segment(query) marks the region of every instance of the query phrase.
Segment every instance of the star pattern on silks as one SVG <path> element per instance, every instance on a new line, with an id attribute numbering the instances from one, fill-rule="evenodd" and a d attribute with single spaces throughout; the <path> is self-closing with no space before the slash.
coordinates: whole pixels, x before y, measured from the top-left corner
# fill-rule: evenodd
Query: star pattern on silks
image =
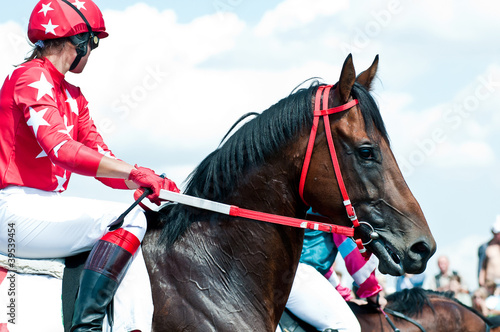
<path id="1" fill-rule="evenodd" d="M 72 125 L 68 126 L 68 119 L 66 115 L 64 115 L 63 120 L 64 118 L 64 122 L 66 129 L 67 130 L 59 130 L 58 132 L 65 134 L 71 137 L 71 135 L 70 133 L 74 126 L 75 125 Z"/>
<path id="2" fill-rule="evenodd" d="M 58 185 L 56 189 L 53 191 L 57 191 L 61 192 L 65 190 L 64 188 L 64 184 L 65 184 L 67 180 L 66 175 L 66 169 L 62 177 L 60 176 L 55 175 L 56 179 L 57 179 Z"/>
<path id="3" fill-rule="evenodd" d="M 41 24 L 45 29 L 45 34 L 51 33 L 56 36 L 58 35 L 55 33 L 55 29 L 60 26 L 52 24 L 51 19 L 48 20 L 50 21 L 46 24 Z"/>
<path id="4" fill-rule="evenodd" d="M 10 74 L 8 76 L 8 80 L 10 80 L 14 72 L 18 69 L 23 68 L 23 67 L 24 66 L 20 65 L 18 66 L 12 70 Z"/>
<path id="5" fill-rule="evenodd" d="M 76 99 L 73 98 L 67 89 L 66 90 L 66 94 L 68 98 L 66 101 L 66 103 L 68 103 L 70 107 L 71 111 L 77 115 L 79 115 L 79 111 L 78 106 Z"/>
<path id="6" fill-rule="evenodd" d="M 53 3 L 51 2 L 47 3 L 49 4 L 42 4 L 42 9 L 37 13 L 41 13 L 43 12 L 45 17 L 47 16 L 47 12 L 53 10 L 55 10 L 49 6 Z"/>
<path id="7" fill-rule="evenodd" d="M 43 148 L 42 149 L 40 145 L 39 145 L 41 150 L 43 150 L 34 158 L 36 159 L 45 157 L 49 157 L 48 156 Z M 51 162 L 54 167 L 55 165 L 55 164 L 49 159 Z"/>
<path id="8" fill-rule="evenodd" d="M 56 157 L 57 159 L 58 157 L 58 153 L 60 149 L 64 144 L 68 142 L 68 140 L 65 140 L 58 144 L 53 148 L 54 154 Z"/>
<path id="9" fill-rule="evenodd" d="M 46 78 L 43 72 L 41 74 L 40 80 L 27 85 L 30 87 L 34 88 L 38 90 L 37 97 L 37 101 L 39 101 L 43 96 L 48 95 L 53 98 L 54 98 L 52 91 L 53 87 L 53 86 Z"/>
<path id="10" fill-rule="evenodd" d="M 45 157 L 49 157 L 48 156 L 44 150 L 42 148 L 42 150 L 36 157 L 36 159 Z"/>
<path id="11" fill-rule="evenodd" d="M 75 2 L 71 3 L 80 10 L 83 8 L 83 9 L 88 10 L 85 7 L 85 2 L 82 2 L 78 0 L 75 0 Z"/>
<path id="12" fill-rule="evenodd" d="M 111 158 L 116 159 L 114 156 L 112 156 L 110 151 L 108 150 L 104 150 L 101 146 L 97 144 L 97 148 L 99 153 L 103 155 Z"/>
<path id="13" fill-rule="evenodd" d="M 30 117 L 27 123 L 28 126 L 32 126 L 34 131 L 35 137 L 37 137 L 37 133 L 40 126 L 50 126 L 50 125 L 43 117 L 47 111 L 49 109 L 47 108 L 46 108 L 37 112 L 37 111 L 30 107 L 29 110 Z"/>

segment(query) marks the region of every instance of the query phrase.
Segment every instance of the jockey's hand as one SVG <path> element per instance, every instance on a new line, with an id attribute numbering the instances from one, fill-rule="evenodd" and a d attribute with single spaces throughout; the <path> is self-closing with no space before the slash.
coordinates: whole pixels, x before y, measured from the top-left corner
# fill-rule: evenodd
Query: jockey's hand
<path id="1" fill-rule="evenodd" d="M 384 309 L 387 304 L 387 301 L 384 296 L 380 295 L 380 293 L 378 293 L 374 295 L 367 298 L 368 303 L 376 307 L 377 309 L 382 310 Z"/>
<path id="2" fill-rule="evenodd" d="M 161 189 L 165 189 L 170 191 L 179 192 L 179 190 L 174 182 L 166 178 L 159 177 L 153 170 L 143 167 L 139 167 L 138 168 L 136 164 L 136 169 L 133 169 L 130 174 L 128 179 L 136 183 L 139 187 L 134 194 L 135 199 L 139 198 L 144 192 L 145 188 L 151 189 L 152 193 L 146 197 L 152 202 L 157 205 L 160 205 L 160 201 L 159 197 Z"/>
<path id="3" fill-rule="evenodd" d="M 351 289 L 348 288 L 343 286 L 340 284 L 338 284 L 335 288 L 344 299 L 345 301 L 349 301 L 352 300 L 353 297 L 351 293 Z"/>

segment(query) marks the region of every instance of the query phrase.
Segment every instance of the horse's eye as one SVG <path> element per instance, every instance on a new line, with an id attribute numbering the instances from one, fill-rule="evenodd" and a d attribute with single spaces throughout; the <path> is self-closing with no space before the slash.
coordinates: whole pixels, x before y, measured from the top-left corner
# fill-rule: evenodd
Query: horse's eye
<path id="1" fill-rule="evenodd" d="M 369 147 L 362 147 L 358 149 L 359 156 L 363 159 L 368 160 L 374 160 L 375 158 L 373 148 Z"/>

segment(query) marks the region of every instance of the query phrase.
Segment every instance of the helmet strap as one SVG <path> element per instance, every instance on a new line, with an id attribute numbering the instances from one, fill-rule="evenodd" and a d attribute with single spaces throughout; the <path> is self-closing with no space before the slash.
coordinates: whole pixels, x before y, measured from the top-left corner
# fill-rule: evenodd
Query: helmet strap
<path id="1" fill-rule="evenodd" d="M 81 35 L 70 36 L 69 38 L 72 44 L 75 45 L 75 50 L 76 48 L 77 55 L 70 68 L 70 70 L 73 70 L 77 66 L 81 59 L 83 57 L 87 54 L 88 50 L 88 46 L 89 38 L 90 38 L 89 33 L 79 34 Z"/>
<path id="2" fill-rule="evenodd" d="M 83 20 L 87 26 L 88 32 L 84 34 L 72 36 L 69 37 L 71 42 L 76 48 L 77 55 L 75 59 L 70 67 L 70 71 L 76 68 L 82 58 L 87 54 L 88 50 L 88 43 L 90 39 L 94 37 L 94 34 L 92 30 L 91 26 L 86 18 L 82 12 L 76 7 L 67 0 L 61 0 L 75 10 L 80 16 Z"/>

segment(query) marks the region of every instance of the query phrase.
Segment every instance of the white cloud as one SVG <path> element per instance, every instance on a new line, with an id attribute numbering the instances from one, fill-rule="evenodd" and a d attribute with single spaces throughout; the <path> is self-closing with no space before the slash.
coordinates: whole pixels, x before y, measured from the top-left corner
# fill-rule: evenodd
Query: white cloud
<path id="1" fill-rule="evenodd" d="M 460 144 L 453 144 L 449 141 L 447 141 L 437 148 L 434 156 L 432 156 L 431 161 L 435 167 L 454 169 L 458 167 L 474 167 L 483 168 L 494 165 L 495 157 L 493 149 L 485 142 L 477 141 L 470 141 Z"/>
<path id="2" fill-rule="evenodd" d="M 349 1 L 345 0 L 332 1 L 326 0 L 307 1 L 305 0 L 288 0 L 282 2 L 274 9 L 267 12 L 255 29 L 255 33 L 260 36 L 264 36 L 271 35 L 275 33 L 285 32 L 291 29 L 298 28 L 312 22 L 319 17 L 326 17 L 331 16 L 349 6 Z"/>

